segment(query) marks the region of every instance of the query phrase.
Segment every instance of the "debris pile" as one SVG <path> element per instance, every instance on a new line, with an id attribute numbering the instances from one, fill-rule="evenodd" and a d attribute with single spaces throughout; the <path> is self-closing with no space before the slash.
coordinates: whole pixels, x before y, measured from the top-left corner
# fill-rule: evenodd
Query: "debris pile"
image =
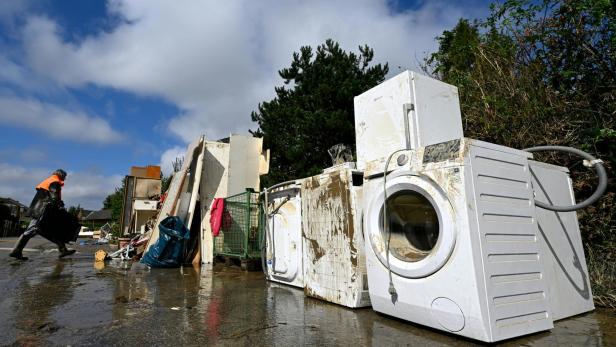
<path id="1" fill-rule="evenodd" d="M 143 257 L 147 259 L 146 263 L 151 266 L 178 266 L 182 264 L 191 264 L 211 263 L 213 259 L 214 239 L 209 221 L 213 201 L 217 198 L 221 198 L 251 190 L 259 190 L 260 175 L 267 174 L 269 167 L 269 152 L 262 152 L 263 139 L 250 136 L 232 135 L 228 138 L 217 141 L 208 141 L 203 135 L 188 146 L 181 168 L 173 174 L 168 190 L 161 195 L 160 167 L 155 166 L 141 167 L 132 167 L 130 175 L 126 176 L 121 226 L 122 235 L 134 235 L 127 244 L 105 258 L 129 259 Z M 173 244 L 173 249 L 181 244 L 181 254 L 178 259 L 176 252 L 163 251 L 156 246 L 161 238 L 162 225 L 165 220 L 173 220 L 174 226 L 167 231 L 163 248 Z"/>

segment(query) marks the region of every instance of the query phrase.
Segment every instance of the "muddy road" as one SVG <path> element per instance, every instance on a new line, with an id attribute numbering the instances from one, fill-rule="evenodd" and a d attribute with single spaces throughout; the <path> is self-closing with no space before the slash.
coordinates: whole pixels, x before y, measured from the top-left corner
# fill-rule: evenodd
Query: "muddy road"
<path id="1" fill-rule="evenodd" d="M 474 342 L 377 314 L 370 309 L 352 310 L 304 297 L 302 290 L 266 282 L 262 274 L 217 266 L 212 269 L 149 269 L 139 264 L 120 263 L 94 267 L 93 254 L 99 246 L 77 246 L 78 253 L 71 258 L 59 260 L 52 245 L 37 237 L 28 244 L 30 261 L 23 263 L 9 259 L 6 249 L 12 246 L 12 239 L 0 239 L 0 345 L 214 345 L 245 346 L 266 345 L 292 346 L 311 345 L 402 346 L 410 345 L 433 346 L 473 346 Z M 557 322 L 552 331 L 508 341 L 502 345 L 548 346 L 561 345 L 616 346 L 616 311 L 598 310 L 592 313 Z"/>

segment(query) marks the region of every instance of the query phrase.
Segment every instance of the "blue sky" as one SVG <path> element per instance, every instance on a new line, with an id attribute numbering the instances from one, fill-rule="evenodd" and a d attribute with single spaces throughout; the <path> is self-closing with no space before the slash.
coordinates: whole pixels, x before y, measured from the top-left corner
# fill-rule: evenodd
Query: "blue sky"
<path id="1" fill-rule="evenodd" d="M 98 1 L 66 0 L 2 0 L 0 4 L 0 173 L 0 196 L 10 196 L 28 204 L 34 192 L 33 186 L 59 166 L 70 173 L 63 193 L 68 206 L 78 204 L 91 209 L 100 208 L 104 197 L 116 187 L 132 165 L 161 164 L 167 168 L 173 158 L 181 154 L 189 141 L 202 134 L 213 140 L 256 128 L 249 118 L 258 103 L 273 98 L 274 87 L 282 83 L 276 72 L 290 62 L 291 54 L 303 45 L 316 46 L 328 38 L 337 39 L 345 49 L 356 51 L 359 44 L 374 47 L 376 62 L 389 62 L 392 76 L 402 69 L 416 69 L 417 62 L 437 47 L 433 37 L 453 26 L 460 17 L 473 18 L 484 16 L 488 10 L 487 1 L 387 1 L 383 0 L 303 1 L 208 1 L 120 0 Z"/>

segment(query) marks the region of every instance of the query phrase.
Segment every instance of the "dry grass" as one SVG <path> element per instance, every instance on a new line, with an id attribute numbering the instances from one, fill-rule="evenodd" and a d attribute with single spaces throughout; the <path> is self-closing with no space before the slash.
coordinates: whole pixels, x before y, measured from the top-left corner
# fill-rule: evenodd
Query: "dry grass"
<path id="1" fill-rule="evenodd" d="M 611 244 L 608 249 L 602 248 L 588 248 L 586 253 L 588 261 L 588 267 L 590 274 L 595 305 L 601 307 L 616 309 L 616 263 L 613 258 L 613 255 L 616 254 L 616 245 Z"/>

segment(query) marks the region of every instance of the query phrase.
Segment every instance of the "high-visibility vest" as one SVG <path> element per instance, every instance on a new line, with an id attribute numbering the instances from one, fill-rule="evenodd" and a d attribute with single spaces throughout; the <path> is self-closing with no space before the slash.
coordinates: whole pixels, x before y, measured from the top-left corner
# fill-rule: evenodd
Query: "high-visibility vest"
<path id="1" fill-rule="evenodd" d="M 36 189 L 42 189 L 48 191 L 51 184 L 57 182 L 62 186 L 64 185 L 64 181 L 63 181 L 56 175 L 52 175 L 40 183 L 36 187 Z"/>

